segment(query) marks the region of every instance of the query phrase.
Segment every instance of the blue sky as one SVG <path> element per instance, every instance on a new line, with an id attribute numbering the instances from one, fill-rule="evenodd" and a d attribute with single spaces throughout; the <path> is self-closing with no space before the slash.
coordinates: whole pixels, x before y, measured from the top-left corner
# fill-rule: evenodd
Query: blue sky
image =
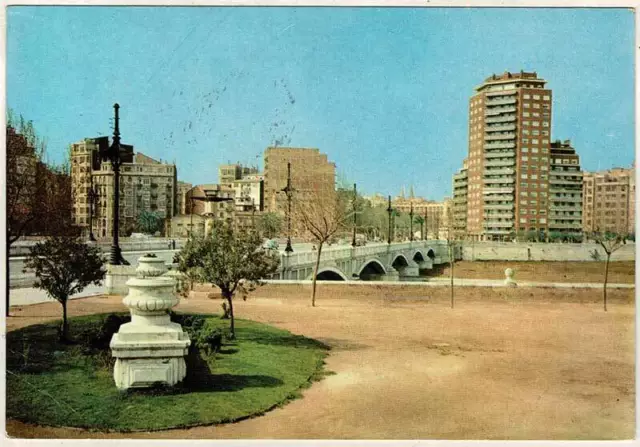
<path id="1" fill-rule="evenodd" d="M 631 165 L 634 159 L 634 16 L 629 9 L 520 9 L 200 7 L 8 7 L 7 78 L 7 106 L 33 122 L 39 134 L 47 138 L 50 160 L 61 162 L 69 144 L 83 138 L 111 134 L 112 104 L 120 102 L 122 141 L 153 157 L 177 162 L 179 179 L 194 183 L 216 182 L 218 165 L 230 161 L 262 165 L 262 152 L 277 139 L 291 146 L 317 147 L 336 163 L 339 173 L 366 193 L 398 194 L 403 185 L 414 184 L 416 194 L 435 200 L 451 194 L 451 177 L 467 154 L 467 104 L 474 87 L 491 74 L 506 71 L 537 71 L 554 93 L 552 139 L 571 139 L 586 170 Z"/>

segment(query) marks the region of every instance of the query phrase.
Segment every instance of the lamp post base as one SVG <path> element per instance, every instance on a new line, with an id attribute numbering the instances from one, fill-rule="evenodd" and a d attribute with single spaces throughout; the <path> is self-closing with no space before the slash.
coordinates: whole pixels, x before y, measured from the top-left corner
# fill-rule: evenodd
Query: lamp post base
<path id="1" fill-rule="evenodd" d="M 120 247 L 116 245 L 112 245 L 110 251 L 110 264 L 113 265 L 130 265 L 129 262 L 124 259 L 122 255 Z"/>
<path id="2" fill-rule="evenodd" d="M 293 252 L 293 249 L 291 244 L 291 240 L 289 238 L 287 241 L 286 249 L 285 247 L 285 252 L 289 253 Z"/>

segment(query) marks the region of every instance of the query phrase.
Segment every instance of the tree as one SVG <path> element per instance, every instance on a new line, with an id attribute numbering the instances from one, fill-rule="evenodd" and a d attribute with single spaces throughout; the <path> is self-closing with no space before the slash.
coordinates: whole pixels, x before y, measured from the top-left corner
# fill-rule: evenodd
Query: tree
<path id="1" fill-rule="evenodd" d="M 104 267 L 105 261 L 98 247 L 88 245 L 78 237 L 66 237 L 57 236 L 48 238 L 43 242 L 36 243 L 30 250 L 30 254 L 25 261 L 25 271 L 34 269 L 36 278 L 34 286 L 45 291 L 62 305 L 63 311 L 63 317 L 60 337 L 62 341 L 68 342 L 67 302 L 69 297 L 84 290 L 90 284 L 98 285 L 104 278 L 106 271 Z"/>
<path id="2" fill-rule="evenodd" d="M 189 239 L 186 245 L 177 255 L 179 271 L 196 278 L 201 282 L 210 283 L 218 287 L 228 304 L 230 319 L 230 338 L 235 339 L 235 324 L 233 302 L 233 298 L 239 291 L 246 300 L 247 294 L 261 284 L 261 280 L 276 272 L 279 264 L 279 259 L 276 253 L 262 248 L 262 235 L 256 231 L 234 231 L 232 224 L 219 220 L 214 220 L 211 230 L 206 236 L 196 235 Z"/>
<path id="3" fill-rule="evenodd" d="M 308 234 L 314 241 L 317 245 L 316 260 L 313 274 L 312 285 L 312 306 L 315 307 L 316 289 L 316 283 L 323 245 L 331 239 L 341 230 L 348 228 L 348 223 L 349 219 L 352 215 L 350 209 L 350 204 L 338 195 L 325 192 L 321 194 L 314 190 L 303 198 L 297 198 L 293 212 L 293 220 L 299 228 L 301 232 Z"/>
<path id="4" fill-rule="evenodd" d="M 278 236 L 282 229 L 283 220 L 281 215 L 273 212 L 269 212 L 260 216 L 256 222 L 256 229 L 261 233 L 268 239 L 272 239 Z"/>
<path id="5" fill-rule="evenodd" d="M 620 234 L 609 232 L 603 232 L 596 231 L 591 236 L 594 241 L 602 248 L 606 255 L 603 288 L 603 301 L 604 311 L 607 312 L 607 290 L 608 274 L 610 259 L 612 254 L 626 244 L 626 237 Z M 601 255 L 595 248 L 591 255 L 592 259 L 596 261 L 601 261 Z"/>
<path id="6" fill-rule="evenodd" d="M 137 220 L 137 226 L 138 230 L 146 234 L 154 234 L 162 229 L 162 219 L 157 212 L 149 211 L 143 211 L 139 213 Z"/>

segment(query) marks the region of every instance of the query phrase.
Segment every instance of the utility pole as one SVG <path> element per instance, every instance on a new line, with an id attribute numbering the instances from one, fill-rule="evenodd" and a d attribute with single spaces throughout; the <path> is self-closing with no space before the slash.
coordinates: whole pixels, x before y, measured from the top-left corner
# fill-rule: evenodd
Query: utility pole
<path id="1" fill-rule="evenodd" d="M 391 197 L 389 194 L 388 199 L 388 206 L 387 210 L 388 214 L 388 244 L 392 243 L 391 242 L 391 217 L 393 210 L 391 206 Z"/>
<path id="2" fill-rule="evenodd" d="M 356 212 L 357 190 L 356 183 L 354 183 L 354 187 L 353 192 L 354 190 L 353 207 L 353 232 L 352 247 L 356 247 L 356 231 L 357 221 Z"/>

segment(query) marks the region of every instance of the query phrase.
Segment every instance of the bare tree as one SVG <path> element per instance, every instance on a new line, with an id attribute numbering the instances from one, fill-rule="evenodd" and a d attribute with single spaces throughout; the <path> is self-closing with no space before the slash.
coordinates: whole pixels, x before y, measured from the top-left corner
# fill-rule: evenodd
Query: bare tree
<path id="1" fill-rule="evenodd" d="M 292 218 L 301 232 L 317 243 L 317 257 L 313 274 L 312 297 L 312 306 L 315 307 L 316 289 L 316 283 L 323 245 L 329 241 L 340 231 L 348 228 L 349 219 L 352 215 L 348 205 L 343 198 L 332 191 L 321 191 L 315 190 L 302 196 L 296 196 Z"/>
<path id="2" fill-rule="evenodd" d="M 623 246 L 626 242 L 625 236 L 618 233 L 595 231 L 591 236 L 594 241 L 602 248 L 606 255 L 603 288 L 603 301 L 604 311 L 607 312 L 607 290 L 608 274 L 610 259 L 612 254 Z M 596 261 L 601 261 L 601 256 L 596 248 L 591 254 L 591 257 Z"/>

